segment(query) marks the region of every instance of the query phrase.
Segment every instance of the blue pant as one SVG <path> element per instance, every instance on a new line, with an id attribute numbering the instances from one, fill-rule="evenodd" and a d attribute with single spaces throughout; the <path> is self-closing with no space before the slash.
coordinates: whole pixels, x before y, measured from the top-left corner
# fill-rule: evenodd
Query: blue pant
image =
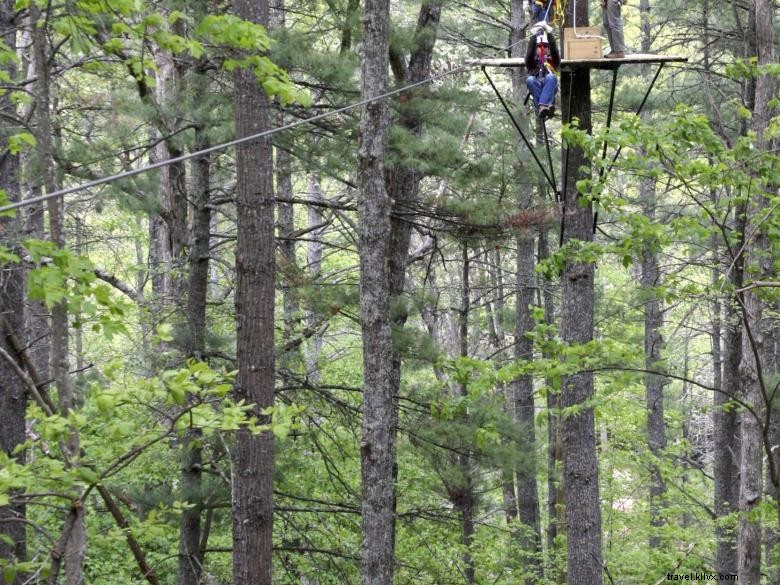
<path id="1" fill-rule="evenodd" d="M 557 90 L 558 80 L 554 74 L 548 72 L 543 78 L 531 75 L 526 78 L 526 84 L 537 108 L 542 105 L 547 106 L 553 105 Z"/>
<path id="2" fill-rule="evenodd" d="M 547 7 L 539 6 L 532 0 L 531 7 L 531 24 L 533 24 L 540 21 L 545 20 L 545 16 L 547 12 Z"/>

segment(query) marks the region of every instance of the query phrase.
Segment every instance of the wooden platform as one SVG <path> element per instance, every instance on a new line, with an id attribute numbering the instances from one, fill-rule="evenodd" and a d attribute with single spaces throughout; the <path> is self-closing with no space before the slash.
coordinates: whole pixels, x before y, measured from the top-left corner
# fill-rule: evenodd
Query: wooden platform
<path id="1" fill-rule="evenodd" d="M 609 69 L 616 69 L 622 65 L 631 64 L 656 63 L 683 62 L 688 62 L 688 57 L 672 55 L 640 54 L 626 54 L 626 57 L 621 59 L 609 59 L 605 58 L 597 59 L 578 59 L 574 60 L 564 59 L 561 62 L 561 70 L 567 70 L 582 68 Z M 501 59 L 486 59 L 471 61 L 475 66 L 492 67 L 525 67 L 525 60 L 518 58 L 505 58 Z"/>

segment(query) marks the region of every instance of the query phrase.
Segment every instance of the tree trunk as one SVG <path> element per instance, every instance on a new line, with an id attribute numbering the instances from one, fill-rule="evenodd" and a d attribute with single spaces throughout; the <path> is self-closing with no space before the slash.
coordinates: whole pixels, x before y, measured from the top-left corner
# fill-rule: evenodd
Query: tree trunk
<path id="1" fill-rule="evenodd" d="M 274 401 L 274 319 L 275 263 L 273 165 L 270 137 L 237 147 L 237 214 L 236 275 L 237 377 L 234 395 L 236 400 L 244 400 L 253 406 L 252 413 L 264 424 L 269 420 L 261 411 L 272 406 Z M 273 433 L 266 431 L 255 435 L 246 427 L 237 431 L 234 460 L 233 495 L 233 575 L 235 585 L 270 585 L 272 581 L 272 538 L 273 516 L 272 485 L 274 462 Z M 238 70 L 235 75 L 235 99 L 236 137 L 242 137 L 270 129 L 269 101 L 251 70 Z M 233 0 L 234 13 L 242 19 L 267 26 L 269 15 L 267 1 Z"/>
<path id="2" fill-rule="evenodd" d="M 210 200 L 210 155 L 204 155 L 193 160 L 191 201 L 193 214 L 190 235 L 187 316 L 187 339 L 186 354 L 188 358 L 200 361 L 204 359 L 206 327 L 206 307 L 208 291 L 211 217 Z M 201 517 L 203 507 L 202 482 L 202 433 L 198 427 L 190 427 L 185 432 L 181 446 L 181 489 L 182 499 L 191 505 L 182 512 L 180 525 L 178 585 L 199 585 L 203 569 L 203 555 Z M 205 92 L 208 81 L 196 67 L 192 72 L 192 91 L 195 104 L 205 98 Z M 195 129 L 195 150 L 202 150 L 210 146 L 206 123 L 199 123 Z M 187 399 L 190 403 L 194 399 L 188 395 Z"/>
<path id="3" fill-rule="evenodd" d="M 666 379 L 662 376 L 646 373 L 645 377 L 647 420 L 647 434 L 648 446 L 653 460 L 650 466 L 651 479 L 650 494 L 651 533 L 648 544 L 652 550 L 661 547 L 661 541 L 658 529 L 665 523 L 662 514 L 666 490 L 659 463 L 666 445 L 666 429 L 664 417 L 664 401 L 663 390 Z M 642 300 L 644 308 L 644 337 L 645 369 L 657 371 L 665 369 L 661 363 L 663 312 L 661 301 L 656 294 L 656 287 L 661 286 L 661 275 L 654 241 L 648 241 L 643 243 L 641 271 Z M 643 178 L 640 183 L 639 197 L 643 213 L 651 222 L 655 222 L 656 210 L 656 186 L 653 178 Z M 651 53 L 652 35 L 650 24 L 650 11 L 649 0 L 640 0 L 642 53 Z M 649 68 L 643 65 L 643 76 L 649 75 Z M 642 116 L 646 121 L 649 114 L 643 111 Z"/>
<path id="4" fill-rule="evenodd" d="M 359 195 L 358 199 L 360 274 L 360 310 L 363 348 L 364 396 L 361 445 L 362 521 L 361 567 L 364 585 L 392 585 L 394 568 L 394 481 L 396 417 L 394 396 L 397 388 L 392 384 L 393 351 L 390 327 L 388 257 L 388 242 L 390 238 L 390 204 L 384 180 L 389 120 L 387 100 L 379 100 L 367 104 L 362 108 L 359 128 L 358 173 Z M 389 0 L 365 0 L 363 16 L 363 51 L 361 61 L 361 95 L 364 100 L 384 93 L 388 87 L 387 58 L 389 43 Z"/>
<path id="5" fill-rule="evenodd" d="M 559 583 L 563 583 L 565 579 L 565 570 L 557 563 L 559 544 L 555 541 L 559 535 L 565 535 L 565 519 L 564 490 L 561 477 L 562 459 L 562 443 L 560 429 L 560 394 L 554 391 L 554 381 L 547 378 L 547 413 L 548 435 L 547 458 L 547 501 L 548 523 L 546 530 L 546 538 L 552 574 L 550 578 Z M 555 322 L 554 300 L 551 280 L 545 280 L 543 284 L 542 298 L 540 303 L 544 309 L 545 324 L 551 328 Z M 542 228 L 539 235 L 539 262 L 549 259 L 550 253 L 548 231 Z M 543 357 L 547 359 L 551 358 L 550 352 L 543 352 Z"/>
<path id="6" fill-rule="evenodd" d="M 526 581 L 529 585 L 541 579 L 542 570 L 541 555 L 541 537 L 539 503 L 536 473 L 535 411 L 533 379 L 529 374 L 514 380 L 515 406 L 515 419 L 520 429 L 521 437 L 518 447 L 525 456 L 516 471 L 517 491 L 519 518 L 522 525 L 521 545 L 525 559 L 526 569 L 530 574 Z M 517 239 L 517 262 L 516 283 L 517 289 L 515 339 L 515 358 L 529 362 L 533 360 L 533 341 L 525 336 L 533 330 L 535 324 L 531 307 L 534 303 L 535 289 L 534 256 L 535 257 L 534 237 L 526 236 Z"/>
<path id="7" fill-rule="evenodd" d="M 718 520 L 715 530 L 717 544 L 716 549 L 715 569 L 721 575 L 737 575 L 736 539 L 734 530 L 724 525 L 723 519 L 738 509 L 739 468 L 739 427 L 737 423 L 737 409 L 723 406 L 736 397 L 739 390 L 738 370 L 741 357 L 741 330 L 734 316 L 739 312 L 732 308 L 728 298 L 715 293 L 711 306 L 712 320 L 712 352 L 714 368 L 713 385 L 715 389 L 713 400 L 713 509 Z M 723 246 L 717 234 L 713 234 L 711 241 L 713 258 L 712 289 L 716 291 L 723 274 L 721 269 Z M 702 8 L 703 31 L 710 31 L 710 0 L 704 0 Z M 728 274 L 735 288 L 741 288 L 741 263 L 737 263 Z M 704 38 L 703 65 L 708 77 L 711 71 L 710 43 Z M 712 190 L 709 198 L 714 206 L 718 202 L 718 191 Z M 729 309 L 723 320 L 723 308 Z M 726 264 L 732 260 L 727 257 Z"/>
<path id="8" fill-rule="evenodd" d="M 762 320 L 763 302 L 753 289 L 741 293 L 742 316 L 742 357 L 740 372 L 745 399 L 754 412 L 742 411 L 740 490 L 739 505 L 740 515 L 738 539 L 738 572 L 740 584 L 758 585 L 761 577 L 761 531 L 760 520 L 751 514 L 761 502 L 762 483 L 763 435 L 768 422 L 763 416 L 772 409 L 767 400 L 768 393 L 762 374 L 763 325 Z M 765 227 L 760 222 L 771 193 L 758 192 L 750 201 L 747 208 L 745 234 L 747 251 L 746 270 L 758 277 L 770 273 L 772 267 L 767 255 L 770 246 Z M 754 26 L 758 66 L 767 66 L 774 63 L 774 2 L 770 0 L 751 0 L 749 6 Z M 768 138 L 764 136 L 771 114 L 769 102 L 775 97 L 775 80 L 769 73 L 763 73 L 756 80 L 752 127 L 756 135 L 756 150 L 760 152 L 768 149 Z"/>
<path id="9" fill-rule="evenodd" d="M 515 403 L 513 416 L 520 430 L 520 442 L 517 446 L 524 455 L 516 471 L 517 501 L 521 531 L 520 543 L 527 574 L 526 583 L 530 585 L 542 578 L 543 572 L 541 554 L 541 529 L 536 467 L 535 413 L 533 379 L 529 374 L 513 381 L 513 391 Z M 535 248 L 533 235 L 529 233 L 517 237 L 516 291 L 515 358 L 531 362 L 533 358 L 533 341 L 525 337 L 535 326 L 530 306 L 534 303 L 535 289 Z M 525 43 L 521 42 L 525 31 L 525 13 L 522 0 L 512 0 L 510 7 L 510 33 L 511 57 L 522 58 L 525 54 Z M 519 69 L 513 69 L 512 74 L 513 97 L 517 104 L 522 102 L 525 87 Z M 526 186 L 526 191 L 518 188 L 518 206 L 522 208 L 531 202 L 531 188 Z M 525 157 L 524 149 L 518 141 L 519 157 Z M 517 176 L 521 175 L 518 167 Z"/>
<path id="10" fill-rule="evenodd" d="M 0 359 L 0 449 L 21 464 L 25 463 L 25 451 L 12 455 L 14 449 L 26 440 L 25 431 L 27 395 L 24 385 L 7 363 Z M 22 266 L 8 264 L 0 273 L 0 346 L 12 357 L 19 359 L 8 337 L 15 334 L 21 341 L 24 328 L 24 313 L 18 309 L 24 305 L 24 270 Z M 0 506 L 0 560 L 10 564 L 27 561 L 26 516 L 26 508 L 23 502 L 7 506 Z M 20 167 L 19 157 L 5 150 L 6 139 L 17 130 L 8 126 L 7 121 L 16 115 L 16 109 L 8 97 L 8 92 L 0 95 L 0 113 L 9 117 L 0 117 L 0 188 L 11 202 L 19 201 L 20 195 L 19 173 Z M 0 4 L 0 38 L 12 51 L 16 49 L 16 38 L 13 5 L 13 0 L 3 0 Z M 22 237 L 20 216 L 0 219 L 0 244 L 11 250 L 17 250 Z M 22 572 L 18 572 L 9 585 L 22 585 L 28 577 Z M 15 74 L 13 63 L 3 66 L 13 80 Z"/>
<path id="11" fill-rule="evenodd" d="M 662 514 L 666 488 L 660 469 L 660 463 L 666 444 L 666 430 L 664 418 L 664 400 L 663 391 L 665 379 L 660 375 L 645 373 L 645 380 L 647 417 L 647 434 L 648 446 L 653 459 L 650 468 L 651 475 L 650 500 L 651 528 L 657 529 L 665 524 Z M 665 369 L 661 363 L 661 353 L 662 339 L 660 331 L 663 323 L 663 314 L 660 301 L 655 292 L 655 288 L 660 285 L 660 272 L 656 255 L 651 248 L 652 244 L 647 244 L 643 250 L 641 282 L 644 306 L 644 336 L 645 370 L 656 371 Z M 652 220 L 655 214 L 654 188 L 644 180 L 640 189 L 648 197 L 644 210 L 645 215 Z M 656 530 L 650 534 L 649 542 L 650 548 L 659 548 L 661 544 L 660 536 Z"/>
<path id="12" fill-rule="evenodd" d="M 723 350 L 723 371 L 720 392 L 715 392 L 714 403 L 714 449 L 715 457 L 713 465 L 714 483 L 714 510 L 719 519 L 733 513 L 738 509 L 739 501 L 740 433 L 737 410 L 732 407 L 724 407 L 731 400 L 737 397 L 740 390 L 739 365 L 741 358 L 741 326 L 731 315 L 727 315 L 724 325 Z M 717 543 L 716 558 L 716 568 L 719 573 L 729 575 L 737 574 L 736 534 L 734 530 L 721 525 L 716 528 Z M 737 278 L 733 279 L 734 286 L 741 282 L 740 267 L 736 266 L 732 271 Z"/>
<path id="13" fill-rule="evenodd" d="M 593 407 L 587 404 L 594 394 L 593 374 L 587 371 L 564 377 L 561 395 L 561 409 L 579 407 L 577 412 L 564 417 L 561 422 L 563 446 L 563 471 L 566 494 L 566 505 L 568 582 L 574 584 L 602 585 L 601 516 L 599 495 L 598 470 Z M 562 339 L 569 344 L 581 344 L 593 340 L 595 264 L 567 258 L 562 279 Z M 581 169 L 590 165 L 581 148 L 570 147 L 567 167 L 569 176 L 565 178 L 567 189 L 563 194 L 565 206 L 564 243 L 571 248 L 569 255 L 576 252 L 579 243 L 593 241 L 593 211 L 591 202 L 582 204 L 576 188 L 577 181 L 589 177 L 589 173 L 583 173 Z M 590 76 L 589 69 L 579 69 L 571 76 L 564 76 L 562 88 L 563 120 L 567 123 L 576 117 L 582 129 L 589 131 L 591 127 Z M 584 2 L 567 5 L 565 26 L 572 26 L 576 17 L 577 26 L 588 26 L 588 7 Z"/>
<path id="14" fill-rule="evenodd" d="M 35 25 L 32 34 L 37 78 L 35 119 L 36 125 L 36 152 L 45 192 L 51 193 L 57 190 L 55 175 L 52 137 L 53 131 L 50 116 L 50 66 L 46 27 Z M 51 350 L 50 367 L 51 375 L 56 385 L 59 404 L 59 411 L 64 417 L 77 408 L 77 398 L 69 372 L 69 322 L 67 304 L 61 301 L 51 308 Z M 83 507 L 79 506 L 74 524 L 66 544 L 63 558 L 67 585 L 81 585 L 84 580 L 84 561 L 86 550 L 86 532 Z M 64 221 L 64 200 L 60 197 L 47 200 L 49 219 L 50 240 L 59 248 L 65 247 Z M 64 444 L 71 465 L 77 465 L 80 450 L 78 433 L 72 432 Z M 31 11 L 33 22 L 39 21 L 40 13 L 34 7 Z"/>
<path id="15" fill-rule="evenodd" d="M 364 583 L 376 585 L 390 584 L 393 572 L 394 528 L 395 437 L 397 422 L 397 396 L 400 385 L 401 359 L 392 345 L 389 298 L 402 294 L 411 232 L 410 223 L 391 217 L 391 200 L 395 209 L 404 211 L 416 200 L 421 174 L 418 170 L 399 164 L 385 173 L 389 117 L 386 101 L 366 105 L 361 113 L 358 181 L 360 193 L 358 198 L 361 308 L 364 359 L 364 401 L 361 455 L 363 490 L 363 523 L 362 566 Z M 441 7 L 437 4 L 422 3 L 417 25 L 417 46 L 407 63 L 398 51 L 389 52 L 389 3 L 385 0 L 366 0 L 363 14 L 363 53 L 361 63 L 361 94 L 364 99 L 383 93 L 387 88 L 387 54 L 398 82 L 414 82 L 428 77 Z M 402 111 L 400 122 L 413 134 L 421 134 L 422 122 L 412 110 Z M 406 312 L 400 309 L 394 321 L 395 326 L 402 327 L 406 319 Z"/>
<path id="16" fill-rule="evenodd" d="M 464 445 L 458 457 L 459 476 L 457 484 L 450 489 L 451 498 L 461 517 L 464 573 L 468 585 L 474 585 L 476 577 L 476 570 L 474 558 L 471 551 L 474 537 L 474 517 L 476 502 L 476 496 L 473 483 L 472 460 L 472 451 Z M 468 322 L 471 302 L 470 271 L 470 262 L 468 245 L 465 241 L 461 243 L 462 251 L 461 306 L 458 323 L 459 327 L 459 356 L 465 358 L 469 355 L 468 345 L 469 341 L 468 330 Z M 463 384 L 458 384 L 458 393 L 461 398 L 466 398 L 468 394 L 468 388 Z"/>
<path id="17" fill-rule="evenodd" d="M 319 239 L 322 235 L 323 229 L 312 229 L 323 223 L 323 214 L 319 207 L 313 205 L 308 208 L 307 216 L 308 228 L 311 229 L 311 240 L 307 246 L 307 265 L 309 276 L 313 282 L 317 282 L 321 272 L 323 245 Z M 322 330 L 318 330 L 311 337 L 306 346 L 305 352 L 306 374 L 315 385 L 320 382 L 319 358 L 322 351 L 323 339 Z M 311 174 L 308 180 L 308 198 L 313 201 L 324 201 L 321 184 L 321 177 L 317 174 Z M 306 315 L 306 327 L 311 328 L 317 327 L 318 318 L 314 310 L 308 309 Z"/>

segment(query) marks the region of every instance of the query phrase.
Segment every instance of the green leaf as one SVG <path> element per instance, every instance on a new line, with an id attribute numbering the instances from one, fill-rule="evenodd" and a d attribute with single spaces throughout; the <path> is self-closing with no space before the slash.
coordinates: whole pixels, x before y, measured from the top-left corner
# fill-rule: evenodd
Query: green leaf
<path id="1" fill-rule="evenodd" d="M 98 483 L 99 477 L 97 473 L 93 470 L 89 468 L 85 467 L 78 467 L 76 471 L 80 479 L 91 485 Z"/>

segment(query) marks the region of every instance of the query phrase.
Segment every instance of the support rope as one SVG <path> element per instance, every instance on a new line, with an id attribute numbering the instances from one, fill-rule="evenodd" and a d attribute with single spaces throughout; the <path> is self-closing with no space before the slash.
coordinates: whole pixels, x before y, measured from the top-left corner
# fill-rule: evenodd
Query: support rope
<path id="1" fill-rule="evenodd" d="M 549 186 L 555 191 L 556 189 L 556 185 L 547 172 L 544 166 L 537 156 L 535 151 L 512 112 L 506 103 L 503 97 L 495 85 L 492 79 L 487 72 L 485 67 L 482 65 L 482 70 L 494 92 L 498 98 L 502 106 L 509 116 L 513 124 L 520 135 L 524 143 L 530 152 L 545 178 Z"/>
<path id="2" fill-rule="evenodd" d="M 222 143 L 207 148 L 112 175 L 54 191 L 50 193 L 10 203 L 0 206 L 0 214 L 20 208 L 32 205 L 94 187 L 110 183 L 174 164 L 239 145 L 256 141 L 262 138 L 354 109 L 407 91 L 412 89 L 475 67 L 472 62 L 468 62 L 455 68 L 427 78 L 381 94 L 367 98 L 339 108 L 261 132 Z M 505 52 L 526 40 L 522 39 L 494 52 L 494 56 Z"/>

